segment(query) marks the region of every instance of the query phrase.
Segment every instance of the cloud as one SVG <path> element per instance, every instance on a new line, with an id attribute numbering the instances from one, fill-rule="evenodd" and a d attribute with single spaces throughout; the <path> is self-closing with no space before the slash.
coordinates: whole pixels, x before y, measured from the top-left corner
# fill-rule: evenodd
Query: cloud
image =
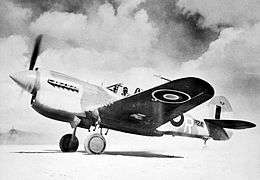
<path id="1" fill-rule="evenodd" d="M 238 29 L 236 28 L 229 28 L 222 31 L 217 41 L 212 42 L 207 52 L 204 53 L 200 58 L 183 63 L 180 69 L 181 74 L 188 74 L 202 77 L 212 83 L 215 87 L 217 94 L 224 94 L 232 98 L 237 109 L 244 109 L 237 113 L 252 114 L 249 116 L 260 116 L 254 113 L 257 112 L 260 106 L 260 75 L 258 72 L 260 68 L 260 59 L 259 61 L 260 53 L 260 22 L 251 27 Z"/>
<path id="2" fill-rule="evenodd" d="M 112 6 L 109 4 L 103 4 L 99 9 L 96 16 L 88 19 L 87 15 L 62 12 L 47 12 L 41 15 L 36 21 L 31 24 L 31 30 L 36 34 L 45 34 L 60 39 L 79 46 L 82 46 L 87 49 L 88 48 L 96 49 L 100 51 L 105 51 L 107 50 L 125 52 L 129 51 L 137 53 L 149 49 L 154 41 L 156 40 L 157 30 L 152 24 L 148 22 L 148 17 L 145 11 L 141 10 L 136 13 L 134 17 L 124 14 L 121 10 L 118 16 L 114 16 L 114 12 Z"/>
<path id="3" fill-rule="evenodd" d="M 27 44 L 28 38 L 25 37 L 20 35 L 12 35 L 7 38 L 0 38 L 0 54 L 1 70 L 1 74 L 5 75 L 0 77 L 1 80 L 5 80 L 8 78 L 7 74 L 12 71 L 16 71 L 18 70 L 25 65 L 26 59 L 25 54 L 28 53 L 28 48 Z"/>
<path id="4" fill-rule="evenodd" d="M 65 73 L 84 80 L 98 84 L 104 83 L 107 85 L 111 83 L 122 82 L 129 86 L 133 91 L 135 87 L 146 89 L 164 82 L 152 76 L 156 74 L 160 74 L 173 79 L 186 76 L 195 76 L 203 78 L 213 84 L 217 94 L 225 95 L 235 103 L 236 110 L 245 115 L 252 115 L 259 107 L 259 46 L 259 23 L 254 1 L 245 6 L 245 10 L 238 11 L 232 7 L 240 7 L 241 1 L 221 1 L 210 4 L 204 1 L 190 1 L 190 4 L 182 0 L 177 5 L 175 0 L 120 1 L 109 3 L 102 1 L 93 4 L 94 1 L 84 1 L 80 7 L 81 1 L 56 1 L 48 4 L 44 1 L 33 1 L 29 0 L 15 1 L 8 7 L 10 12 L 16 11 L 13 15 L 1 13 L 0 25 L 6 30 L 1 31 L 0 54 L 2 80 L 6 82 L 0 84 L 1 90 L 1 99 L 5 99 L 1 106 L 1 111 L 12 119 L 22 127 L 29 127 L 12 116 L 14 109 L 28 119 L 27 124 L 34 118 L 44 121 L 44 117 L 33 114 L 25 104 L 29 102 L 30 97 L 26 96 L 16 103 L 19 95 L 19 88 L 7 80 L 9 73 L 25 69 L 24 64 L 29 58 L 35 36 L 40 33 L 44 34 L 41 52 L 36 66 Z M 218 24 L 227 24 L 234 27 L 218 29 Z M 7 7 L 5 3 L 0 3 L 0 9 Z M 15 25 L 16 20 L 20 25 L 18 29 Z M 36 127 L 37 123 L 32 123 L 30 127 Z M 211 6 L 215 6 L 216 10 L 211 11 Z M 226 20 L 222 18 L 222 12 L 226 16 Z M 25 107 L 28 115 L 23 114 Z M 231 6 L 225 3 L 237 3 Z M 247 14 L 251 10 L 252 16 Z M 13 24 L 9 25 L 13 18 Z"/>
<path id="5" fill-rule="evenodd" d="M 16 33 L 21 33 L 23 34 L 27 32 L 29 22 L 30 22 L 31 15 L 32 13 L 30 9 L 20 7 L 19 5 L 15 4 L 10 1 L 2 0 L 0 3 L 0 22 L 1 26 L 0 31 L 0 37 L 6 36 L 9 35 Z"/>
<path id="6" fill-rule="evenodd" d="M 45 12 L 34 22 L 31 23 L 30 27 L 31 31 L 35 33 L 36 34 L 42 34 L 47 35 L 58 38 L 59 39 L 69 41 L 74 41 L 78 42 L 82 40 L 80 39 L 85 39 L 83 35 L 85 34 L 83 34 L 87 27 L 86 28 L 87 21 L 87 17 L 82 14 L 78 14 L 62 12 Z"/>
<path id="7" fill-rule="evenodd" d="M 183 8 L 183 12 L 186 14 L 191 15 L 195 13 L 200 13 L 203 17 L 202 22 L 201 20 L 201 25 L 206 26 L 210 26 L 214 27 L 218 25 L 244 26 L 246 26 L 249 24 L 253 24 L 260 21 L 260 14 L 259 10 L 260 6 L 260 2 L 257 0 L 234 0 L 236 1 L 230 0 L 181 0 L 176 4 L 180 7 Z"/>
<path id="8" fill-rule="evenodd" d="M 197 15 L 193 16 L 187 16 L 183 15 L 180 9 L 176 4 L 177 0 L 136 0 L 132 1 L 124 0 L 112 0 L 108 1 L 100 0 L 99 1 L 87 0 L 60 1 L 58 0 L 54 1 L 26 0 L 12 0 L 15 2 L 22 5 L 24 7 L 30 8 L 32 11 L 33 20 L 35 20 L 45 12 L 64 12 L 76 14 L 82 14 L 87 16 L 89 22 L 95 22 L 99 20 L 105 20 L 111 24 L 109 21 L 115 21 L 115 24 L 124 22 L 127 19 L 121 18 L 117 18 L 117 16 L 135 16 L 137 11 L 141 10 L 147 15 L 148 21 L 158 28 L 158 41 L 155 45 L 157 49 L 159 49 L 169 56 L 177 61 L 185 61 L 191 58 L 199 57 L 207 48 L 211 41 L 217 38 L 218 32 L 216 32 L 206 28 L 198 28 L 196 25 L 198 20 Z M 102 12 L 106 16 L 102 18 Z M 121 19 L 121 22 L 118 21 L 114 19 Z M 104 30 L 104 28 L 99 30 Z M 109 35 L 112 38 L 110 34 Z"/>

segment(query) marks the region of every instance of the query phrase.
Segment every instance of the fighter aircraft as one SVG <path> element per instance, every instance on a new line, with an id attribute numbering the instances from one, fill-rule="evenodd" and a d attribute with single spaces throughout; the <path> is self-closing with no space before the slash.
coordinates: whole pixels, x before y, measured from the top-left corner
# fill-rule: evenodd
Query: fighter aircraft
<path id="1" fill-rule="evenodd" d="M 183 136 L 198 137 L 203 139 L 208 138 L 212 138 L 216 140 L 215 135 L 223 132 L 223 128 L 236 125 L 240 128 L 247 128 L 256 126 L 253 123 L 236 121 L 205 120 L 205 124 L 200 122 L 196 123 L 199 126 L 203 126 L 208 128 L 208 134 L 194 134 L 194 131 L 190 132 L 183 131 L 182 133 L 178 131 L 161 131 L 157 129 L 169 121 L 173 127 L 179 127 L 184 123 L 183 114 L 188 111 L 212 98 L 214 94 L 214 88 L 207 82 L 198 78 L 190 77 L 174 80 L 150 89 L 143 91 L 137 91 L 134 95 L 126 94 L 119 96 L 113 91 L 111 91 L 111 87 L 101 87 L 55 71 L 34 68 L 39 52 L 42 36 L 40 34 L 36 39 L 28 70 L 9 75 L 21 88 L 32 94 L 31 103 L 31 107 L 40 114 L 44 116 L 52 119 L 69 123 L 73 129 L 72 134 L 67 134 L 62 137 L 59 144 L 62 152 L 74 152 L 78 149 L 79 143 L 76 133 L 77 126 L 79 127 L 94 131 L 98 128 L 100 132 L 91 134 L 85 141 L 83 146 L 88 153 L 96 154 L 100 154 L 104 152 L 106 145 L 106 141 L 102 132 L 102 128 L 110 129 L 127 133 L 148 136 L 178 135 Z M 180 115 L 181 119 L 178 123 L 174 119 Z M 224 139 L 222 137 L 217 139 Z"/>

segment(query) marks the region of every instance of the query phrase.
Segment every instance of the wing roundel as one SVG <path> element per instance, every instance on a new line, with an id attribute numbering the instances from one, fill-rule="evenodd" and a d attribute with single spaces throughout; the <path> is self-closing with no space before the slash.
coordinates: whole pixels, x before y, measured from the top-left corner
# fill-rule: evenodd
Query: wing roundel
<path id="1" fill-rule="evenodd" d="M 183 92 L 175 90 L 169 89 L 161 89 L 157 90 L 154 90 L 156 91 L 152 92 L 152 97 L 153 97 L 155 101 L 159 101 L 163 103 L 175 104 L 179 103 L 183 103 L 191 99 L 191 97 L 187 94 Z"/>

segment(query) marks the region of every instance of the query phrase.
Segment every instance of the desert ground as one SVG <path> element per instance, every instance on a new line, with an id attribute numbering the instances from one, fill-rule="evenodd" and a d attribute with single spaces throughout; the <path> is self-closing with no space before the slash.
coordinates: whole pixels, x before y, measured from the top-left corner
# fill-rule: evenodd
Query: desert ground
<path id="1" fill-rule="evenodd" d="M 254 141 L 252 137 L 256 137 L 256 130 L 251 129 L 237 132 L 230 141 L 217 142 L 210 139 L 204 147 L 202 140 L 179 137 L 166 136 L 157 138 L 132 135 L 112 131 L 106 136 L 107 142 L 107 147 L 105 153 L 101 155 L 89 155 L 84 152 L 83 144 L 81 143 L 77 153 L 62 153 L 59 149 L 58 143 L 51 145 L 0 145 L 0 179 L 34 179 L 63 179 L 61 180 L 70 179 L 138 179 L 212 179 L 259 179 L 260 175 L 260 150 L 258 141 Z M 79 142 L 83 142 L 82 138 Z"/>

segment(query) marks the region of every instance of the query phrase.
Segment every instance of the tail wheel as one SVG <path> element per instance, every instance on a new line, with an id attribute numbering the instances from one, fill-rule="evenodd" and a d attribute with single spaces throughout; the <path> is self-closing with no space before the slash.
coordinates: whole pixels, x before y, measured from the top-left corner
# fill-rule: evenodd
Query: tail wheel
<path id="1" fill-rule="evenodd" d="M 59 145 L 62 152 L 73 152 L 77 151 L 79 144 L 78 138 L 75 135 L 73 138 L 72 134 L 67 134 L 63 136 L 60 140 L 60 141 Z"/>
<path id="2" fill-rule="evenodd" d="M 91 135 L 85 140 L 84 147 L 87 153 L 92 154 L 100 154 L 104 152 L 106 145 L 106 141 L 104 137 L 100 134 L 98 133 L 96 133 Z"/>
<path id="3" fill-rule="evenodd" d="M 178 127 L 180 127 L 184 122 L 184 116 L 182 113 L 180 116 L 180 120 L 178 120 L 176 121 L 177 118 L 172 119 L 170 122 L 173 126 Z"/>

